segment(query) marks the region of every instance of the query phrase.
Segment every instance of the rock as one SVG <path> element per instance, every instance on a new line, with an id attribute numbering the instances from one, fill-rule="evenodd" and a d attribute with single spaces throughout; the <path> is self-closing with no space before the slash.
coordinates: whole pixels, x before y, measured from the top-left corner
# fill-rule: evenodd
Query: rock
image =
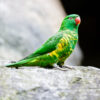
<path id="1" fill-rule="evenodd" d="M 95 68 L 90 66 L 85 67 L 81 66 L 72 66 L 72 67 L 76 68 L 72 70 L 68 69 L 66 71 L 62 71 L 57 69 L 47 69 L 35 67 L 24 67 L 19 69 L 11 68 L 7 68 L 2 66 L 1 68 L 0 66 L 0 100 L 100 100 L 100 69 Z"/>
<path id="2" fill-rule="evenodd" d="M 0 0 L 0 59 L 11 60 L 19 60 L 28 55 L 38 48 L 42 44 L 51 36 L 57 32 L 64 17 L 65 17 L 65 13 L 59 1 L 57 0 Z M 82 54 L 80 48 L 77 46 L 74 53 L 72 55 L 69 59 L 68 62 L 68 64 L 75 65 L 79 65 L 81 62 L 82 58 Z M 74 61 L 73 59 L 74 57 Z"/>

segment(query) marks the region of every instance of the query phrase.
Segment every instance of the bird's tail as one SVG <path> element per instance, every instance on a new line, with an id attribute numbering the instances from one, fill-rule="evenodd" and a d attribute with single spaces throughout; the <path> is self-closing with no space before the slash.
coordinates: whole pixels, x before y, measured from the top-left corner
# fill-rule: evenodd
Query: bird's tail
<path id="1" fill-rule="evenodd" d="M 7 64 L 6 67 L 19 67 L 22 66 L 16 63 L 10 63 L 12 64 Z"/>
<path id="2" fill-rule="evenodd" d="M 29 59 L 25 60 L 24 60 L 13 63 L 6 65 L 6 67 L 17 67 L 15 68 L 25 66 L 27 63 L 28 62 L 31 60 Z"/>

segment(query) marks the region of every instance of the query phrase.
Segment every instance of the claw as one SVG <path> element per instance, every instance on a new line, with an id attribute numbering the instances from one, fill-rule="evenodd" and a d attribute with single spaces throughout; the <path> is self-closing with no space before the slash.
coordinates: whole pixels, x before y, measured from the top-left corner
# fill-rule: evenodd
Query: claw
<path id="1" fill-rule="evenodd" d="M 65 68 L 56 67 L 53 69 L 58 70 L 56 69 L 63 71 L 67 71 L 69 69 Z"/>
<path id="2" fill-rule="evenodd" d="M 54 65 L 54 69 L 58 69 L 63 71 L 67 71 L 68 69 L 75 70 L 75 68 L 69 66 L 65 66 L 64 64 L 64 66 L 60 66 Z"/>
<path id="3" fill-rule="evenodd" d="M 60 67 L 55 64 L 54 65 L 54 69 L 57 70 L 58 69 L 62 71 L 67 71 L 68 69 L 69 68 L 64 68 Z"/>
<path id="4" fill-rule="evenodd" d="M 62 68 L 74 69 L 76 69 L 68 66 L 67 66 L 62 66 Z"/>

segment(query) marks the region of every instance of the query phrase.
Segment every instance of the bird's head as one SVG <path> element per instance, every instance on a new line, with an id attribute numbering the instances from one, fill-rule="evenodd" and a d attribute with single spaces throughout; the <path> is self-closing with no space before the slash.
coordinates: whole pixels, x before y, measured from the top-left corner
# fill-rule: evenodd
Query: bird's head
<path id="1" fill-rule="evenodd" d="M 66 16 L 63 21 L 61 25 L 60 30 L 64 30 L 68 29 L 73 30 L 77 29 L 78 30 L 79 25 L 81 21 L 80 16 L 76 14 L 73 14 Z"/>

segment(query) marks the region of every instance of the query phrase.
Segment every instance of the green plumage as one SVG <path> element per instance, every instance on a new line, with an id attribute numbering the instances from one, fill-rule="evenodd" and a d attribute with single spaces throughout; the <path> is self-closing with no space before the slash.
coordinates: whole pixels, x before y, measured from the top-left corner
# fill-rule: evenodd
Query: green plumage
<path id="1" fill-rule="evenodd" d="M 75 14 L 71 14 L 73 15 L 70 15 L 64 18 L 64 19 L 59 30 L 55 35 L 50 38 L 38 49 L 33 53 L 27 57 L 15 63 L 13 63 L 6 66 L 9 67 L 13 67 L 30 66 L 35 66 L 46 67 L 44 68 L 48 67 L 52 68 L 54 64 L 56 64 L 60 66 L 62 66 L 63 65 L 65 60 L 67 59 L 65 58 L 68 58 L 73 51 L 78 40 L 78 32 L 79 22 L 77 25 L 77 20 L 75 19 L 79 17 L 79 16 Z"/>

